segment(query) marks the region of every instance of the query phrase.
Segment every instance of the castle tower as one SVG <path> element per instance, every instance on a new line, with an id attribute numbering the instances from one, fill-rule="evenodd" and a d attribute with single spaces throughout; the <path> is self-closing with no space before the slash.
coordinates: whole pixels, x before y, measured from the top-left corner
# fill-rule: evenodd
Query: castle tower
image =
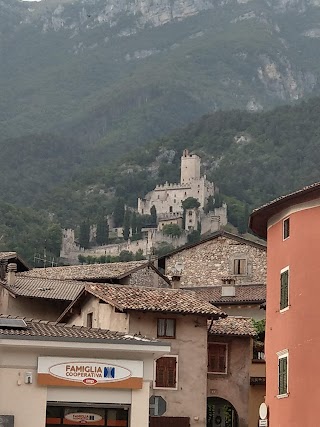
<path id="1" fill-rule="evenodd" d="M 200 157 L 194 154 L 189 154 L 188 150 L 184 150 L 181 159 L 181 184 L 185 184 L 193 180 L 199 180 L 200 178 L 200 165 L 201 161 Z"/>

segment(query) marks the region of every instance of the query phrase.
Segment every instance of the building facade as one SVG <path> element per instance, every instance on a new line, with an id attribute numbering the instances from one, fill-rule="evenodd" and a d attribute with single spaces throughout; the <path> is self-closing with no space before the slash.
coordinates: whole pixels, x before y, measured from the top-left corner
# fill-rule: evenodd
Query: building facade
<path id="1" fill-rule="evenodd" d="M 154 205 L 155 207 L 159 218 L 161 219 L 162 215 L 173 214 L 182 214 L 182 202 L 186 199 L 190 197 L 196 198 L 199 201 L 201 210 L 205 207 L 209 196 L 214 196 L 215 189 L 213 183 L 207 181 L 206 176 L 201 177 L 200 171 L 201 161 L 200 157 L 194 154 L 189 154 L 188 150 L 184 150 L 181 160 L 181 170 L 180 183 L 176 184 L 166 183 L 162 185 L 157 185 L 155 189 L 147 194 L 143 199 L 138 198 L 138 212 L 141 214 L 150 214 L 150 210 Z"/>
<path id="2" fill-rule="evenodd" d="M 267 376 L 266 403 L 269 408 L 269 424 L 273 427 L 286 427 L 290 425 L 312 426 L 317 424 L 316 409 L 320 394 L 317 384 L 319 377 L 317 367 L 320 348 L 318 321 L 318 286 L 320 271 L 320 265 L 318 257 L 320 237 L 319 219 L 320 215 L 320 182 L 294 193 L 281 197 L 254 211 L 250 218 L 250 227 L 258 235 L 267 239 L 268 247 L 268 260 L 266 318 L 266 342 Z"/>
<path id="3" fill-rule="evenodd" d="M 180 287 L 197 287 L 221 285 L 232 285 L 266 283 L 266 246 L 221 230 L 199 242 L 176 250 L 169 254 L 159 258 L 158 263 L 159 268 L 168 276 L 179 278 Z"/>
<path id="4" fill-rule="evenodd" d="M 153 369 L 154 359 L 170 352 L 170 346 L 165 343 L 121 333 L 88 328 L 70 327 L 53 322 L 31 321 L 9 317 L 0 316 L 0 415 L 1 425 L 19 427 L 56 427 L 64 425 L 79 426 L 83 424 L 97 426 L 149 427 L 149 408 L 150 384 L 153 379 Z"/>
<path id="5" fill-rule="evenodd" d="M 198 298 L 194 292 L 175 289 L 162 289 L 119 287 L 107 285 L 88 285 L 83 293 L 66 311 L 59 320 L 80 326 L 88 324 L 98 327 L 115 329 L 131 334 L 137 333 L 149 337 L 157 337 L 171 345 L 171 353 L 155 361 L 154 376 L 151 392 L 152 395 L 159 396 L 166 402 L 166 411 L 157 422 L 158 427 L 165 427 L 175 425 L 183 419 L 186 427 L 206 427 L 207 403 L 207 320 L 220 318 L 225 314 L 212 305 Z"/>

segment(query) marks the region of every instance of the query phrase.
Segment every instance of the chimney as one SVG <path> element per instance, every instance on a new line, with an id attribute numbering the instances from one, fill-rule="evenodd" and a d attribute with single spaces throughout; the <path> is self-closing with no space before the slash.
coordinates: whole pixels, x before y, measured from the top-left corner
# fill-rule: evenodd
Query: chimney
<path id="1" fill-rule="evenodd" d="M 0 280 L 5 280 L 7 268 L 7 260 L 0 260 Z"/>
<path id="2" fill-rule="evenodd" d="M 16 277 L 17 265 L 16 263 L 9 263 L 7 267 L 7 273 L 8 271 L 7 277 L 7 281 L 9 286 L 14 286 L 15 284 Z"/>
<path id="3" fill-rule="evenodd" d="M 171 280 L 172 288 L 175 289 L 180 289 L 180 282 L 181 276 L 172 276 Z"/>

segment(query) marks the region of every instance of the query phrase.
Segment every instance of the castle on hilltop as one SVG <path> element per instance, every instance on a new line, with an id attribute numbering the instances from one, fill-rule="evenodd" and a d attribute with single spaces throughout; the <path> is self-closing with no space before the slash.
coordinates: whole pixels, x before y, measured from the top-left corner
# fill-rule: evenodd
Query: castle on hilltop
<path id="1" fill-rule="evenodd" d="M 136 211 L 141 215 L 149 215 L 152 208 L 156 208 L 157 224 L 153 226 L 142 229 L 142 239 L 131 241 L 131 240 L 100 246 L 94 246 L 90 249 L 85 250 L 78 245 L 74 237 L 74 230 L 64 230 L 61 252 L 60 256 L 70 263 L 77 263 L 79 255 L 97 257 L 103 255 L 117 256 L 123 251 L 128 251 L 134 254 L 141 250 L 145 256 L 152 254 L 157 246 L 164 243 L 170 244 L 175 248 L 188 243 L 188 235 L 195 230 L 201 235 L 209 235 L 227 224 L 227 206 L 224 202 L 220 207 L 215 201 L 218 190 L 213 183 L 207 180 L 205 175 L 201 177 L 201 158 L 195 154 L 190 154 L 188 150 L 184 150 L 181 159 L 181 166 L 180 183 L 166 183 L 162 185 L 157 185 L 154 190 L 146 194 L 144 198 L 139 198 Z M 175 224 L 181 229 L 180 237 L 174 237 L 163 232 L 164 226 Z M 110 231 L 120 239 L 123 235 L 123 227 L 114 228 L 112 217 L 108 219 Z M 183 209 L 182 203 L 191 197 L 196 204 Z M 94 243 L 95 225 L 91 229 L 91 238 Z"/>
<path id="2" fill-rule="evenodd" d="M 181 174 L 180 183 L 176 184 L 172 184 L 167 182 L 163 185 L 157 185 L 155 189 L 147 194 L 144 199 L 138 198 L 138 213 L 143 214 L 150 213 L 151 206 L 155 206 L 158 218 L 166 217 L 171 214 L 174 216 L 183 214 L 182 202 L 190 197 L 197 199 L 200 204 L 200 209 L 204 209 L 208 200 L 208 196 L 214 196 L 215 190 L 213 183 L 207 181 L 206 176 L 201 177 L 200 172 L 201 161 L 200 157 L 195 154 L 189 154 L 188 150 L 184 150 L 181 159 Z"/>

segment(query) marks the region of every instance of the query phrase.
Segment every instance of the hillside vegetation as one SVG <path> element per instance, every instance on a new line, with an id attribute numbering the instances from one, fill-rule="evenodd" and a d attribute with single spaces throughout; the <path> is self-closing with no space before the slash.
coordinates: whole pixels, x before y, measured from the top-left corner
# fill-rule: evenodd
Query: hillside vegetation
<path id="1" fill-rule="evenodd" d="M 31 206 L 33 213 L 6 205 L 2 214 L 5 230 L 1 245 L 10 249 L 19 248 L 29 259 L 35 248 L 45 245 L 46 233 L 53 223 L 65 227 L 77 228 L 84 218 L 93 224 L 113 210 L 118 199 L 123 199 L 129 206 L 136 207 L 137 197 L 141 197 L 154 188 L 157 183 L 178 182 L 180 177 L 180 157 L 184 148 L 201 155 L 204 173 L 215 182 L 228 205 L 230 222 L 244 232 L 250 210 L 280 195 L 320 180 L 319 166 L 320 162 L 320 98 L 315 98 L 294 106 L 283 106 L 268 112 L 252 113 L 236 110 L 205 115 L 199 120 L 161 139 L 153 140 L 130 152 L 117 161 L 103 165 L 100 147 L 82 147 L 52 135 L 13 139 L 9 141 L 3 141 L 1 146 L 5 155 L 0 157 L 0 169 L 2 173 L 1 199 L 11 203 Z M 10 223 L 4 212 L 12 212 Z"/>

